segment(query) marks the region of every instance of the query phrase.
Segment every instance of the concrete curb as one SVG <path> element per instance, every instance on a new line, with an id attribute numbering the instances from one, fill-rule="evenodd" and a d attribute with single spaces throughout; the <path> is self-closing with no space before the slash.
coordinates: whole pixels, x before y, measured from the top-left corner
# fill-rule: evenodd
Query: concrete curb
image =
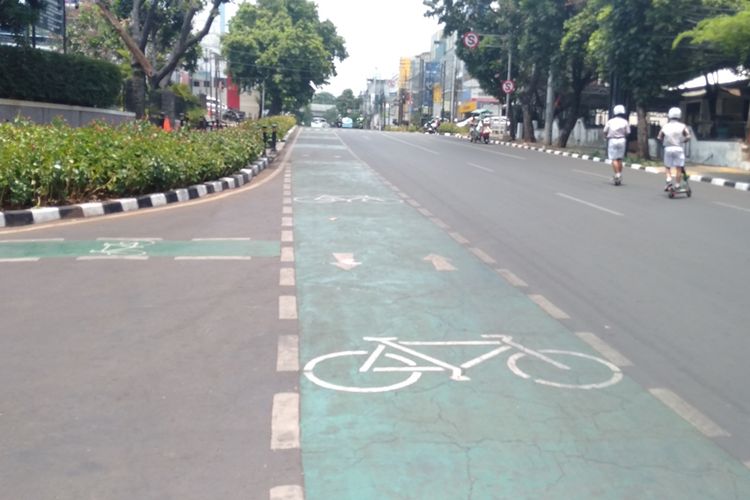
<path id="1" fill-rule="evenodd" d="M 237 188 L 251 182 L 252 178 L 256 176 L 270 165 L 279 154 L 275 153 L 267 157 L 262 157 L 238 172 L 229 176 L 180 189 L 173 190 L 161 193 L 156 193 L 130 198 L 124 198 L 56 207 L 45 207 L 22 210 L 15 210 L 0 212 L 0 227 L 15 227 L 66 219 L 86 218 L 126 212 L 178 203 Z M 289 137 L 296 127 L 294 127 L 285 135 L 284 142 Z M 279 145 L 279 152 L 286 145 L 282 141 Z"/>
<path id="2" fill-rule="evenodd" d="M 559 156 L 568 157 L 595 162 L 610 164 L 610 160 L 594 156 L 533 146 L 528 145 L 495 140 L 491 140 L 490 143 L 514 148 L 531 150 Z M 742 182 L 709 176 L 690 174 L 688 180 L 707 183 L 718 186 L 722 186 L 744 191 L 750 191 L 750 182 Z M 663 174 L 662 167 L 648 167 L 635 163 L 623 163 L 624 167 L 636 170 L 640 170 L 652 173 Z M 446 136 L 454 137 L 465 140 L 470 140 L 466 136 L 455 134 L 443 134 Z"/>

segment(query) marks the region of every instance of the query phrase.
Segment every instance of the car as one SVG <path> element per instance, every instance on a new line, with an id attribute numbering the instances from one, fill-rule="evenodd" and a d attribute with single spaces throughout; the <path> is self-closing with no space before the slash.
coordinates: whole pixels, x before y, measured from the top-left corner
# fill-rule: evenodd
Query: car
<path id="1" fill-rule="evenodd" d="M 324 128 L 328 127 L 327 119 L 319 117 L 314 117 L 311 122 L 311 127 L 314 128 Z"/>
<path id="2" fill-rule="evenodd" d="M 347 117 L 343 117 L 341 120 L 341 128 L 353 128 L 353 121 L 351 118 Z"/>

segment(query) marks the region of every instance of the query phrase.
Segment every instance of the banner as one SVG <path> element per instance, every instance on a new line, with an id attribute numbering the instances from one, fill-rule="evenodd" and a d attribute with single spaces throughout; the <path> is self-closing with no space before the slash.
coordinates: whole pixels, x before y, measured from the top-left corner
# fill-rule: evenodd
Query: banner
<path id="1" fill-rule="evenodd" d="M 399 84 L 399 88 L 407 88 L 407 83 L 410 78 L 411 72 L 411 58 L 400 58 Z"/>
<path id="2" fill-rule="evenodd" d="M 439 87 L 440 71 L 440 62 L 426 62 L 424 69 L 424 79 L 425 91 L 422 106 L 429 106 L 431 102 L 435 101 L 434 95 L 436 86 Z"/>

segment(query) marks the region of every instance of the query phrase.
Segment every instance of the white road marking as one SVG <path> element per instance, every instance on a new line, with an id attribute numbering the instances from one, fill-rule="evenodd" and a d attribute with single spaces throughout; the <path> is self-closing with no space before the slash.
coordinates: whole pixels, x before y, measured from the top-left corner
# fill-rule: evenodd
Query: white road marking
<path id="1" fill-rule="evenodd" d="M 304 495 L 302 486 L 298 485 L 284 485 L 280 486 L 277 486 L 271 489 L 269 500 L 304 500 Z"/>
<path id="2" fill-rule="evenodd" d="M 432 213 L 428 210 L 424 208 L 419 208 L 418 211 L 423 215 L 427 217 L 431 217 L 432 215 Z"/>
<path id="3" fill-rule="evenodd" d="M 500 275 L 513 286 L 518 287 L 526 287 L 529 285 L 521 279 L 516 275 L 510 271 L 506 269 L 496 269 L 496 272 Z"/>
<path id="4" fill-rule="evenodd" d="M 605 342 L 600 338 L 594 334 L 589 332 L 576 332 L 576 335 L 609 361 L 619 367 L 632 366 L 632 362 L 618 351 Z"/>
<path id="5" fill-rule="evenodd" d="M 337 262 L 332 262 L 331 264 L 344 270 L 348 271 L 362 264 L 362 263 L 355 260 L 353 253 L 332 253 Z"/>
<path id="6" fill-rule="evenodd" d="M 295 372 L 299 371 L 299 337 L 296 335 L 281 335 L 278 340 L 277 357 L 277 371 L 282 372 Z"/>
<path id="7" fill-rule="evenodd" d="M 282 214 L 289 215 L 293 214 L 293 210 L 291 206 L 285 206 L 283 207 L 282 208 Z"/>
<path id="8" fill-rule="evenodd" d="M 481 260 L 487 264 L 495 264 L 497 263 L 494 258 L 493 258 L 479 248 L 472 247 L 472 248 L 468 249 L 476 256 Z"/>
<path id="9" fill-rule="evenodd" d="M 292 198 L 290 197 L 284 197 L 283 200 L 283 205 L 292 205 Z"/>
<path id="10" fill-rule="evenodd" d="M 692 425 L 702 433 L 708 437 L 727 437 L 731 435 L 724 430 L 694 407 L 670 390 L 663 388 L 651 388 L 649 392 L 678 414 L 682 418 Z"/>
<path id="11" fill-rule="evenodd" d="M 464 237 L 460 234 L 456 232 L 452 232 L 448 235 L 460 244 L 464 245 L 469 243 L 469 241 Z"/>
<path id="12" fill-rule="evenodd" d="M 247 261 L 252 260 L 252 256 L 176 256 L 173 260 L 180 261 L 243 261 Z"/>
<path id="13" fill-rule="evenodd" d="M 296 296 L 290 295 L 283 295 L 279 297 L 279 320 L 294 320 L 298 319 Z"/>
<path id="14" fill-rule="evenodd" d="M 294 231 L 287 230 L 283 230 L 281 233 L 281 242 L 286 243 L 290 243 L 294 241 L 293 232 Z"/>
<path id="15" fill-rule="evenodd" d="M 745 465 L 749 470 L 750 468 L 750 461 L 746 461 L 742 463 Z"/>
<path id="16" fill-rule="evenodd" d="M 450 262 L 450 260 L 445 257 L 438 255 L 434 254 L 430 254 L 422 259 L 425 261 L 431 262 L 434 267 L 436 271 L 456 271 L 457 269 Z"/>
<path id="17" fill-rule="evenodd" d="M 230 237 L 224 238 L 217 237 L 215 238 L 193 238 L 192 241 L 251 241 L 251 238 L 247 237 L 238 237 L 234 238 Z"/>
<path id="18" fill-rule="evenodd" d="M 416 208 L 420 207 L 421 205 L 413 199 L 410 198 L 406 200 L 408 204 Z"/>
<path id="19" fill-rule="evenodd" d="M 624 214 L 611 210 L 589 202 L 558 192 L 556 195 L 576 202 L 607 213 L 618 216 L 623 216 Z"/>
<path id="20" fill-rule="evenodd" d="M 428 149 L 410 142 L 404 141 L 388 135 L 384 134 L 382 137 L 410 146 L 424 151 L 430 153 L 430 154 L 439 155 L 439 153 L 433 150 Z"/>
<path id="21" fill-rule="evenodd" d="M 611 176 L 603 175 L 604 174 L 595 173 L 577 169 L 574 169 L 571 171 L 583 174 L 597 177 L 607 179 L 611 179 Z"/>
<path id="22" fill-rule="evenodd" d="M 747 212 L 750 212 L 750 209 L 730 204 L 719 202 L 712 202 L 715 204 L 725 207 Z"/>
<path id="23" fill-rule="evenodd" d="M 488 172 L 492 173 L 496 172 L 493 169 L 485 167 L 472 163 L 468 163 L 469 166 Z"/>
<path id="24" fill-rule="evenodd" d="M 40 258 L 38 257 L 22 257 L 18 258 L 2 258 L 0 259 L 0 263 L 11 263 L 32 262 L 36 262 L 40 260 Z"/>
<path id="25" fill-rule="evenodd" d="M 281 222 L 282 227 L 293 227 L 293 217 L 282 217 L 282 224 Z"/>
<path id="26" fill-rule="evenodd" d="M 100 255 L 96 256 L 80 256 L 75 259 L 81 261 L 106 260 L 148 260 L 148 256 L 140 255 L 132 255 L 128 256 L 124 255 L 120 256 L 116 255 Z"/>
<path id="27" fill-rule="evenodd" d="M 436 217 L 432 217 L 431 220 L 437 226 L 442 229 L 447 229 L 450 227 L 445 222 L 440 219 Z"/>
<path id="28" fill-rule="evenodd" d="M 296 277 L 294 268 L 280 268 L 279 286 L 296 286 Z"/>
<path id="29" fill-rule="evenodd" d="M 44 238 L 40 239 L 28 239 L 6 240 L 0 240 L 0 244 L 7 243 L 34 243 L 59 242 L 64 241 L 64 238 Z"/>
<path id="30" fill-rule="evenodd" d="M 105 237 L 98 237 L 96 241 L 162 241 L 162 238 L 153 237 L 111 237 L 113 238 Z"/>
<path id="31" fill-rule="evenodd" d="M 542 295 L 529 295 L 529 298 L 542 308 L 547 314 L 556 319 L 570 319 L 569 315 L 557 307 L 548 300 Z"/>
<path id="32" fill-rule="evenodd" d="M 271 448 L 272 450 L 291 449 L 297 449 L 300 445 L 299 412 L 299 393 L 276 393 L 273 398 Z"/>
<path id="33" fill-rule="evenodd" d="M 294 262 L 295 260 L 294 250 L 293 247 L 282 247 L 281 249 L 280 260 L 282 262 Z"/>

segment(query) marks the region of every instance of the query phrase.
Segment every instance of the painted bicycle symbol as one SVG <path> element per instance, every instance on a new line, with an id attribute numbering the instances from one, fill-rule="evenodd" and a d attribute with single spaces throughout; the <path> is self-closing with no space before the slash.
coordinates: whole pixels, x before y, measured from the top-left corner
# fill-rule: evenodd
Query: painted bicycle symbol
<path id="1" fill-rule="evenodd" d="M 124 240 L 122 241 L 110 241 L 104 242 L 102 248 L 97 250 L 90 250 L 90 254 L 110 256 L 143 256 L 147 255 L 147 247 L 156 243 L 152 240 Z"/>
<path id="2" fill-rule="evenodd" d="M 356 202 L 368 204 L 395 204 L 404 203 L 399 199 L 387 198 L 365 195 L 331 195 L 326 194 L 313 197 L 309 196 L 295 197 L 294 201 L 302 203 L 321 204 L 346 203 L 352 203 Z"/>
<path id="3" fill-rule="evenodd" d="M 363 337 L 365 341 L 375 343 L 373 351 L 358 350 L 335 352 L 314 358 L 305 365 L 304 374 L 310 381 L 324 388 L 340 391 L 362 393 L 386 392 L 401 389 L 417 382 L 425 372 L 449 372 L 449 379 L 462 383 L 471 380 L 466 371 L 509 350 L 517 350 L 507 358 L 507 366 L 512 373 L 524 379 L 530 379 L 539 384 L 556 388 L 575 389 L 601 389 L 618 383 L 623 377 L 621 370 L 613 363 L 597 357 L 579 352 L 553 349 L 532 350 L 520 344 L 507 335 L 482 335 L 482 340 L 456 341 L 400 341 L 395 337 Z M 458 347 L 487 346 L 493 349 L 458 365 L 452 364 L 420 351 L 413 347 Z M 350 386 L 326 381 L 317 374 L 326 370 L 323 366 L 347 358 L 360 358 L 364 361 L 352 376 L 356 379 Z M 573 378 L 575 383 L 532 376 L 526 372 L 543 369 L 549 378 L 550 374 L 564 376 L 570 380 L 570 372 L 578 371 Z M 405 379 L 394 383 L 378 380 L 378 373 L 403 373 L 407 375 Z M 598 380 L 581 382 L 580 377 L 589 377 L 593 371 Z M 558 360 L 563 358 L 568 364 Z M 330 377 L 330 367 L 326 376 Z M 582 371 L 581 363 L 586 365 Z"/>

